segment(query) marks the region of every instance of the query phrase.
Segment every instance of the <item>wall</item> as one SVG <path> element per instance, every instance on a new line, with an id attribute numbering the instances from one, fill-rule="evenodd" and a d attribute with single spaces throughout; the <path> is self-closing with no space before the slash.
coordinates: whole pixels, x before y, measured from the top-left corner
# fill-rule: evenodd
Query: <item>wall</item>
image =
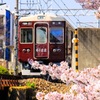
<path id="1" fill-rule="evenodd" d="M 97 67 L 100 63 L 100 29 L 96 28 L 80 28 L 76 29 L 78 30 L 78 37 L 79 41 L 78 45 L 79 43 L 78 48 L 78 66 L 79 70 L 83 70 L 84 68 L 91 67 Z M 75 56 L 74 45 L 73 43 L 73 57 L 72 55 L 73 59 L 72 62 L 73 66 L 71 67 L 75 68 L 75 58 L 74 54 Z"/>

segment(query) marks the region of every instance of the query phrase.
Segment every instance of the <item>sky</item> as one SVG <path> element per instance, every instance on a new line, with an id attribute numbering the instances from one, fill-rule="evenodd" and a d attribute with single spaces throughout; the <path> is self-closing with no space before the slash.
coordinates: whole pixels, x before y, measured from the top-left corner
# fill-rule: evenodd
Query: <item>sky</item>
<path id="1" fill-rule="evenodd" d="M 85 12 L 81 10 L 76 14 L 78 15 L 79 13 L 80 16 L 73 16 L 73 14 L 74 14 L 78 11 L 72 11 L 69 9 L 82 9 L 81 5 L 78 3 L 74 1 L 76 0 L 51 0 L 53 2 L 50 3 L 49 3 L 48 7 L 51 3 L 52 3 L 52 6 L 49 7 L 53 9 L 53 8 L 57 9 L 55 8 L 62 9 L 66 9 L 67 7 L 68 11 L 69 12 L 65 11 L 66 14 L 67 12 L 67 16 L 64 17 L 71 23 L 71 24 L 74 28 L 81 27 L 98 27 L 98 21 L 94 15 L 94 11 L 90 11 L 86 10 L 86 12 Z M 16 0 L 1 0 L 1 2 L 3 2 L 7 4 L 8 5 L 10 10 L 13 11 L 14 11 L 14 9 L 16 5 Z M 47 6 L 46 4 L 45 6 L 42 2 L 43 5 L 40 5 L 40 9 L 42 6 L 42 8 Z M 49 1 L 47 0 L 37 0 L 40 2 L 45 1 Z M 84 13 L 87 13 L 85 14 L 87 15 L 83 16 L 80 15 Z M 25 1 L 26 3 L 27 0 L 21 0 L 21 2 Z M 59 13 L 63 15 L 63 12 L 59 12 L 58 15 Z M 35 0 L 28 0 L 29 1 L 34 1 L 35 3 Z M 25 8 L 29 7 L 27 6 L 23 7 Z M 61 1 L 62 1 L 64 2 L 62 3 Z M 38 6 L 33 6 L 36 7 Z"/>

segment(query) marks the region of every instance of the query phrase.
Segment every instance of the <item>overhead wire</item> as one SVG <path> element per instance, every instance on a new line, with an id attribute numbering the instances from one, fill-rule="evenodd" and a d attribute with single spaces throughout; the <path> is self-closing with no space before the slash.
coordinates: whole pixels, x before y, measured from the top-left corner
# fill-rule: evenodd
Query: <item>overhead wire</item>
<path id="1" fill-rule="evenodd" d="M 89 24 L 87 24 L 83 22 L 83 24 L 85 24 L 89 26 L 93 27 L 95 27 Z M 84 4 L 81 3 L 78 4 L 84 9 L 82 6 L 85 4 L 83 3 Z"/>
<path id="2" fill-rule="evenodd" d="M 35 3 L 35 0 L 26 0 L 27 1 L 27 6 L 29 6 L 29 4 L 31 4 L 30 6 L 31 6 L 30 11 L 32 7 L 35 7 L 36 4 L 38 7 L 37 10 L 34 10 L 33 12 L 36 13 L 38 12 L 38 9 L 39 9 L 39 12 L 45 13 L 51 10 L 55 12 L 55 14 L 61 15 L 59 14 L 60 11 L 62 11 L 65 17 L 66 16 L 70 20 L 70 23 L 72 23 L 75 27 L 77 27 L 77 23 L 74 22 L 71 18 L 70 16 L 66 15 L 67 12 L 69 12 L 72 15 L 73 18 L 75 18 L 80 23 L 80 21 L 79 18 L 76 17 L 76 14 L 77 12 L 74 14 L 72 12 L 68 7 L 63 0 L 61 0 L 61 3 L 60 4 L 56 0 L 53 0 L 53 1 L 52 0 L 38 0 L 36 1 L 37 3 Z M 58 6 L 58 8 L 60 8 L 60 10 L 55 10 L 55 11 L 53 9 L 50 9 L 50 8 L 52 6 L 53 3 L 52 3 L 49 5 L 49 2 L 51 2 L 51 1 L 54 2 Z M 63 10 L 61 6 L 61 3 L 64 5 L 65 8 L 67 8 L 66 10 Z M 88 25 L 90 26 L 93 27 L 92 25 L 86 23 L 86 25 Z M 45 7 L 47 8 L 44 10 Z M 82 7 L 82 5 L 81 6 Z M 31 3 L 32 3 L 32 4 Z M 80 4 L 80 3 L 79 3 Z M 20 8 L 21 8 L 21 7 Z M 55 11 L 56 11 L 56 12 Z"/>
<path id="3" fill-rule="evenodd" d="M 65 13 L 61 8 L 58 3 L 54 0 L 53 0 L 62 11 L 64 13 Z M 75 23 L 73 22 L 69 16 L 67 16 L 72 23 L 77 27 Z"/>
<path id="4" fill-rule="evenodd" d="M 40 5 L 39 9 L 41 14 L 41 12 L 44 13 L 42 9 L 42 7 L 41 0 L 39 0 L 40 4 Z"/>
<path id="5" fill-rule="evenodd" d="M 46 13 L 52 5 L 51 3 L 47 8 Z M 52 0 L 48 0 L 48 2 L 50 1 Z"/>
<path id="6" fill-rule="evenodd" d="M 63 4 L 69 11 L 73 16 L 80 23 L 80 20 L 75 15 L 74 16 L 70 9 L 67 7 L 67 5 L 63 2 L 63 0 L 60 1 L 63 3 Z M 90 26 L 93 27 L 92 25 L 89 25 Z M 87 23 L 86 25 L 88 25 Z M 85 24 L 85 23 L 84 24 Z"/>
<path id="7" fill-rule="evenodd" d="M 66 5 L 63 1 L 63 0 L 60 1 L 63 3 L 63 4 L 73 16 L 78 22 L 80 22 L 78 18 L 74 16 L 76 15 L 73 15 L 73 13 L 71 11 Z"/>

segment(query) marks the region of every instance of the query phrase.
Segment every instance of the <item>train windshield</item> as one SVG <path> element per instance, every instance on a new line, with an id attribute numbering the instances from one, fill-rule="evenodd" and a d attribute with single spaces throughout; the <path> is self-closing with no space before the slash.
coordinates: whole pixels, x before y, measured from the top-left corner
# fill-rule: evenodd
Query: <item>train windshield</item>
<path id="1" fill-rule="evenodd" d="M 42 44 L 47 43 L 47 36 L 46 31 L 46 27 L 37 27 L 36 30 L 36 43 L 38 44 Z"/>
<path id="2" fill-rule="evenodd" d="M 63 28 L 51 28 L 50 31 L 50 42 L 52 43 L 56 43 L 54 42 L 59 43 L 63 43 L 64 39 L 64 37 Z"/>
<path id="3" fill-rule="evenodd" d="M 32 29 L 21 29 L 21 42 L 24 43 L 32 42 Z"/>

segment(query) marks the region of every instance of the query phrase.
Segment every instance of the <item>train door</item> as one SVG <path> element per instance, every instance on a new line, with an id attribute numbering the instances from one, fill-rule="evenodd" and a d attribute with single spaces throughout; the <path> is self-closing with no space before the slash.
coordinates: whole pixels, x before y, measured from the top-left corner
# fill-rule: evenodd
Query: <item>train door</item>
<path id="1" fill-rule="evenodd" d="M 44 23 L 36 23 L 35 26 L 35 35 L 34 33 L 35 37 L 35 40 L 34 47 L 35 45 L 34 50 L 35 48 L 34 52 L 35 50 L 34 54 L 34 57 L 37 58 L 44 58 L 42 59 L 47 58 L 48 58 L 48 24 Z"/>

